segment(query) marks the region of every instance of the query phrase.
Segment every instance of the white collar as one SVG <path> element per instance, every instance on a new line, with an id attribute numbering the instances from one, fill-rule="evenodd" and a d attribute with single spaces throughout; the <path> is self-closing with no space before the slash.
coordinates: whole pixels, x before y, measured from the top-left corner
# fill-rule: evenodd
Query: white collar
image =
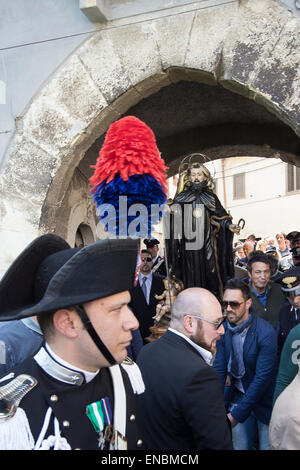
<path id="1" fill-rule="evenodd" d="M 84 375 L 86 383 L 87 383 L 94 379 L 94 377 L 98 374 L 100 369 L 95 372 L 92 372 L 86 371 L 75 366 L 71 364 L 64 360 L 55 353 L 53 351 L 50 347 L 48 343 L 45 343 L 46 348 L 47 350 L 53 358 L 57 362 L 65 367 L 75 371 L 77 371 Z"/>
<path id="2" fill-rule="evenodd" d="M 213 358 L 213 354 L 209 351 L 205 349 L 198 345 L 185 335 L 182 333 L 174 329 L 169 327 L 168 330 L 176 334 L 184 339 L 194 347 L 203 358 L 207 364 L 212 365 Z"/>
<path id="3" fill-rule="evenodd" d="M 145 276 L 148 279 L 146 280 L 150 280 L 151 282 L 152 278 L 152 272 L 151 272 L 148 274 L 144 274 L 140 272 L 139 275 L 139 281 L 140 283 Z"/>

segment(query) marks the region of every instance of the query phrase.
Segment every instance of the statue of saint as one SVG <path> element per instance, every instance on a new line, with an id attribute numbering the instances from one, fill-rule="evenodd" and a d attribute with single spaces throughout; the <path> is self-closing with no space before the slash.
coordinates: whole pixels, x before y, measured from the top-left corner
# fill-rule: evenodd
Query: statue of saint
<path id="1" fill-rule="evenodd" d="M 170 216 L 169 232 L 165 238 L 165 244 L 168 264 L 175 276 L 182 280 L 184 288 L 195 287 L 204 287 L 221 299 L 223 292 L 224 283 L 230 278 L 234 277 L 233 249 L 232 245 L 234 233 L 240 234 L 240 227 L 232 222 L 232 218 L 223 207 L 217 196 L 213 191 L 214 184 L 210 172 L 202 163 L 191 163 L 185 171 L 180 174 L 177 191 L 173 200 L 169 202 Z"/>
<path id="2" fill-rule="evenodd" d="M 156 307 L 156 314 L 153 318 L 155 321 L 155 325 L 166 329 L 169 325 L 171 317 L 171 309 L 174 302 L 177 296 L 183 289 L 183 282 L 175 278 L 175 276 L 169 275 L 169 277 L 166 277 L 163 281 L 165 289 L 161 295 L 155 294 L 155 298 L 160 301 L 159 302 Z"/>
<path id="3" fill-rule="evenodd" d="M 163 284 L 165 289 L 161 295 L 155 294 L 155 298 L 159 301 L 156 307 L 156 313 L 154 317 L 154 325 L 150 327 L 151 335 L 146 339 L 150 342 L 160 338 L 164 334 L 168 328 L 170 323 L 171 317 L 171 311 L 172 305 L 175 300 L 177 296 L 183 289 L 183 285 L 182 281 L 178 279 L 173 275 L 169 272 L 168 276 L 163 279 Z"/>

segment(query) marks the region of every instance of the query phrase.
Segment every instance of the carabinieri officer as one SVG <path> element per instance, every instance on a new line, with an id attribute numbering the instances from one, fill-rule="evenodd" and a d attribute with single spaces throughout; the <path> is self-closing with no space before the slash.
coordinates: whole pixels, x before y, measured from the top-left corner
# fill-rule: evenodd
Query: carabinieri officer
<path id="1" fill-rule="evenodd" d="M 130 300 L 129 289 L 133 286 L 138 256 L 138 242 L 132 239 L 120 240 L 102 240 L 80 249 L 70 248 L 62 238 L 51 233 L 37 238 L 21 253 L 8 270 L 0 282 L 0 320 L 5 321 L 37 316 L 45 341 L 42 347 L 34 356 L 27 359 L 0 382 L 0 449 L 91 449 L 110 450 L 141 449 L 143 445 L 138 430 L 138 418 L 136 410 L 136 396 L 145 389 L 139 369 L 131 360 L 126 359 L 128 346 L 132 337 L 131 331 L 138 328 L 138 322 L 127 305 Z"/>

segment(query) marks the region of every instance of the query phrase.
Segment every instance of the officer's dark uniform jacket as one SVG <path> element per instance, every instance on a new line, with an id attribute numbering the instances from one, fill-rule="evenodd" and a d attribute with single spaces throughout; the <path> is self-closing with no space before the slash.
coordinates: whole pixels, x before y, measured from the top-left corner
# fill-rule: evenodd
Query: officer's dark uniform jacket
<path id="1" fill-rule="evenodd" d="M 99 450 L 98 441 L 99 437 L 86 413 L 86 406 L 105 397 L 109 399 L 114 414 L 116 398 L 115 393 L 119 393 L 113 384 L 111 368 L 102 368 L 94 378 L 87 383 L 83 373 L 68 368 L 56 362 L 43 347 L 38 354 L 42 351 L 43 362 L 41 367 L 37 362 L 41 362 L 37 356 L 28 359 L 14 369 L 15 378 L 20 374 L 28 374 L 37 380 L 37 385 L 26 394 L 21 401 L 20 406 L 26 413 L 32 435 L 36 444 L 46 420 L 47 410 L 49 415 L 51 409 L 51 414 L 48 427 L 40 442 L 45 442 L 49 436 L 55 436 L 54 422 L 56 417 L 59 424 L 59 432 L 62 438 L 65 438 L 71 449 Z M 129 376 L 122 366 L 116 365 L 115 368 L 120 368 L 126 395 L 126 426 L 125 437 L 127 442 L 126 446 L 128 450 L 142 449 L 142 443 L 138 430 L 136 411 L 136 394 L 133 390 Z M 135 364 L 130 364 L 123 367 L 134 368 Z M 1 386 L 12 380 L 10 376 L 10 380 L 1 382 Z M 114 415 L 112 423 L 114 426 Z"/>
<path id="2" fill-rule="evenodd" d="M 160 256 L 158 256 L 152 266 L 152 272 L 161 276 L 166 277 L 167 275 L 165 260 Z"/>

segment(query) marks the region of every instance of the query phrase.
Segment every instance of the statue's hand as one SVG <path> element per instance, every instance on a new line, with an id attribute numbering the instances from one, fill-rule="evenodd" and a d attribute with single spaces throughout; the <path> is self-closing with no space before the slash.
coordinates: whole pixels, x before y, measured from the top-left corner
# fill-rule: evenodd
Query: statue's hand
<path id="1" fill-rule="evenodd" d="M 230 225 L 229 226 L 229 230 L 230 230 L 238 235 L 240 234 L 240 232 L 241 228 L 236 224 L 232 224 Z"/>

